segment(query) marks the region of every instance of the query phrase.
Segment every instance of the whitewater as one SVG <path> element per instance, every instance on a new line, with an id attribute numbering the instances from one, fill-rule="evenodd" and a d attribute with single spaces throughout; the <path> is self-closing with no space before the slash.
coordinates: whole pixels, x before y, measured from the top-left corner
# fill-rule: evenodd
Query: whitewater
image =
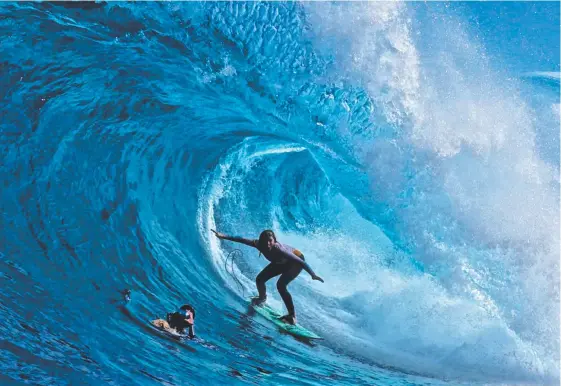
<path id="1" fill-rule="evenodd" d="M 315 2 L 110 2 L 72 3 L 6 2 L 0 3 L 0 318 L 0 384 L 216 385 L 220 384 L 327 385 L 559 385 L 560 342 L 559 137 L 560 114 L 559 3 Z M 247 297 L 256 293 L 254 278 L 268 262 L 254 249 L 215 238 L 210 229 L 254 239 L 263 229 L 273 229 L 280 241 L 298 248 L 325 283 L 314 282 L 305 271 L 289 285 L 300 323 L 325 339 L 306 343 L 284 333 L 248 308 Z M 156 331 L 149 323 L 186 303 L 195 306 L 197 340 L 178 340 Z M 272 279 L 268 284 L 269 304 L 280 310 L 284 307 Z"/>

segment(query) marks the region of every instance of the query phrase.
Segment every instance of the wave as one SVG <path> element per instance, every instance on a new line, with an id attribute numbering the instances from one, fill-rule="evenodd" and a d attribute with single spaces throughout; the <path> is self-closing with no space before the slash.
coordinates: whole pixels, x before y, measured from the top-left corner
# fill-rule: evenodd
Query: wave
<path id="1" fill-rule="evenodd" d="M 11 345 L 22 337 L 27 350 L 62 339 L 69 345 L 50 344 L 48 350 L 27 361 L 43 375 L 63 367 L 69 380 L 83 376 L 82 357 L 94 356 L 85 368 L 98 379 L 138 382 L 138 368 L 170 384 L 185 374 L 180 366 L 216 366 L 219 370 L 193 374 L 199 382 L 239 380 L 223 358 L 236 355 L 250 380 L 261 381 L 264 372 L 251 370 L 247 350 L 263 350 L 271 359 L 271 370 L 284 382 L 290 357 L 309 364 L 301 371 L 317 384 L 349 362 L 363 382 L 372 383 L 371 372 L 404 383 L 412 374 L 463 381 L 552 383 L 559 379 L 559 277 L 559 204 L 559 142 L 551 134 L 559 125 L 559 96 L 541 87 L 536 79 L 545 79 L 558 89 L 558 72 L 508 73 L 456 8 L 408 3 L 232 3 L 97 4 L 86 8 L 64 4 L 5 4 L 0 7 L 0 29 L 4 34 L 0 140 L 3 156 L 3 201 L 0 272 L 10 284 L 0 291 L 3 318 L 19 321 L 14 330 L 2 329 Z M 303 274 L 291 284 L 300 320 L 327 339 L 319 351 L 278 337 L 273 349 L 257 337 L 262 330 L 244 314 L 245 297 L 254 291 L 254 277 L 264 265 L 263 259 L 246 247 L 232 266 L 239 284 L 224 263 L 235 245 L 216 240 L 209 229 L 255 238 L 263 228 L 273 228 L 281 241 L 297 247 L 326 283 L 318 285 Z M 188 300 L 202 308 L 204 338 L 213 343 L 194 350 L 200 355 L 180 360 L 167 375 L 161 373 L 166 355 L 161 342 L 143 327 L 146 321 Z M 26 356 L 12 346 L 2 368 L 7 377 L 18 377 L 16 362 Z M 122 305 L 120 301 L 123 288 L 132 288 L 132 302 Z M 103 354 L 110 344 L 111 354 L 123 361 L 117 363 Z M 279 297 L 272 291 L 271 304 L 282 309 Z M 68 363 L 59 359 L 66 349 L 73 354 Z M 359 382 L 348 373 L 342 383 Z"/>

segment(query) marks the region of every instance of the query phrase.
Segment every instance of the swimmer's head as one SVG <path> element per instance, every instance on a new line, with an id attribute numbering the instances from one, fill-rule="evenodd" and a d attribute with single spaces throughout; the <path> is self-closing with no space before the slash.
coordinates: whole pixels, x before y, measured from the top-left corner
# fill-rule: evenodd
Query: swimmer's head
<path id="1" fill-rule="evenodd" d="M 189 312 L 193 317 L 194 320 L 195 318 L 195 311 L 193 307 L 191 305 L 185 304 L 186 305 L 182 305 L 178 311 L 178 313 L 179 313 L 186 316 L 188 318 L 189 316 Z"/>

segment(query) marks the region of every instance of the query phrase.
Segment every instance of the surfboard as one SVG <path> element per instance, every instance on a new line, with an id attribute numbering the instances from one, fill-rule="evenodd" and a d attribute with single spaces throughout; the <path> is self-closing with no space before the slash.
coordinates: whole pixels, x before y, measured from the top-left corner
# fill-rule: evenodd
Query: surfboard
<path id="1" fill-rule="evenodd" d="M 281 320 L 282 315 L 277 311 L 266 304 L 256 306 L 252 306 L 255 311 L 267 319 L 272 322 L 283 330 L 294 336 L 309 339 L 324 339 L 319 336 L 313 332 L 297 324 L 293 325 L 286 323 Z M 251 305 L 251 299 L 250 302 Z"/>

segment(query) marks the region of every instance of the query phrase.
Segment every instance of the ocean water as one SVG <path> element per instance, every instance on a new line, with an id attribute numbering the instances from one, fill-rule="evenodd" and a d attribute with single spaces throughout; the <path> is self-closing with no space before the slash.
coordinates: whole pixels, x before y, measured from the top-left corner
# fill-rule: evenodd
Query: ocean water
<path id="1" fill-rule="evenodd" d="M 221 384 L 322 385 L 394 385 L 559 384 L 559 160 L 560 90 L 559 3 L 507 2 L 233 3 L 60 3 L 4 2 L 0 4 L 0 318 L 0 384 L 217 385 Z M 216 239 L 209 230 L 255 238 L 262 229 L 274 228 L 280 241 L 298 247 L 325 284 L 314 281 L 304 272 L 290 286 L 300 323 L 324 337 L 323 341 L 304 342 L 283 333 L 248 308 L 246 298 L 255 293 L 254 277 L 267 263 L 254 249 Z M 153 329 L 149 323 L 186 302 L 196 306 L 196 340 L 176 340 Z M 268 286 L 271 305 L 283 309 L 273 281 Z"/>

